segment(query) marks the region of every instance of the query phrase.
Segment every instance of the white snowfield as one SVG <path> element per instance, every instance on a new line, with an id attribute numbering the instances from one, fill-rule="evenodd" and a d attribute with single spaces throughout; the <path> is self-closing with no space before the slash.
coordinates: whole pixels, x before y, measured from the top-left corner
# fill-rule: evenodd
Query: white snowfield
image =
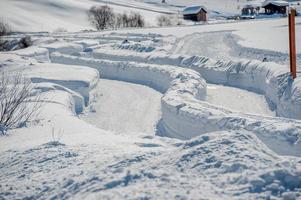
<path id="1" fill-rule="evenodd" d="M 301 197 L 301 118 L 300 114 L 301 106 L 300 78 L 291 81 L 286 67 L 277 63 L 242 59 L 238 61 L 215 60 L 207 57 L 172 54 L 172 45 L 177 45 L 178 41 L 169 36 L 163 36 L 155 34 L 117 33 L 104 35 L 96 33 L 32 34 L 36 45 L 27 49 L 0 54 L 1 68 L 11 73 L 22 70 L 25 76 L 31 79 L 35 87 L 35 93 L 40 94 L 44 102 L 40 114 L 24 127 L 8 131 L 7 136 L 0 137 L 0 198 L 13 199 L 177 199 L 260 199 L 266 198 L 283 199 L 297 199 Z M 116 131 L 101 125 L 90 124 L 77 114 L 83 113 L 87 115 L 93 110 L 92 105 L 97 101 L 99 78 L 129 82 L 150 87 L 161 93 L 161 115 L 154 129 L 155 133 L 134 130 L 128 131 Z M 276 109 L 277 117 L 235 111 L 206 101 L 207 95 L 207 82 L 247 89 L 265 96 L 271 106 Z M 102 102 L 107 106 L 114 106 L 113 102 Z M 127 119 L 122 118 L 119 123 L 126 123 Z M 137 112 L 129 106 L 128 112 Z M 123 98 L 124 92 L 120 92 L 119 98 Z M 142 98 L 146 91 L 141 88 Z"/>
<path id="2" fill-rule="evenodd" d="M 0 3 L 1 18 L 10 24 L 15 31 L 26 31 L 30 32 L 51 31 L 57 31 L 61 30 L 72 31 L 88 30 L 93 28 L 88 19 L 87 11 L 93 6 L 100 6 L 109 5 L 116 13 L 131 12 L 137 12 L 142 13 L 148 26 L 156 26 L 156 18 L 163 14 L 176 14 L 176 11 L 170 9 L 132 0 L 115 0 L 111 1 L 99 0 L 95 1 L 93 0 L 46 0 L 29 0 L 25 1 L 21 0 L 1 0 Z"/>

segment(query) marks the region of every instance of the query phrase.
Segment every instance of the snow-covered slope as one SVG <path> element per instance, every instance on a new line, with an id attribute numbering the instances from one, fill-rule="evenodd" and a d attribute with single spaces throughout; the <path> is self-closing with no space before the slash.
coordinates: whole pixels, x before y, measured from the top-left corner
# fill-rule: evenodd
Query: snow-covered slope
<path id="1" fill-rule="evenodd" d="M 90 7 L 96 5 L 108 5 L 113 8 L 115 12 L 121 13 L 126 12 L 138 12 L 143 15 L 148 25 L 151 26 L 155 25 L 157 17 L 162 14 L 175 13 L 169 9 L 162 8 L 133 0 L 116 0 L 108 1 L 96 0 L 98 1 L 90 0 L 25 0 L 27 1 L 19 0 L 0 0 L 0 18 L 9 23 L 14 31 L 53 31 L 60 28 L 64 28 L 68 31 L 77 31 L 87 29 L 92 29 L 87 17 L 87 12 Z"/>
<path id="2" fill-rule="evenodd" d="M 241 6 L 248 2 L 251 2 L 252 0 L 166 0 L 167 4 L 169 4 L 179 6 L 184 6 L 198 5 L 202 5 L 206 7 L 210 10 L 212 11 L 216 11 L 226 13 L 240 13 L 241 9 Z M 157 3 L 162 1 L 159 0 L 147 0 L 147 2 L 157 2 Z M 261 2 L 264 0 L 256 0 L 257 2 Z"/>
<path id="3" fill-rule="evenodd" d="M 211 11 L 213 15 L 237 14 L 240 13 L 241 5 L 247 1 L 245 0 L 236 1 L 238 0 L 213 0 L 209 1 L 205 0 L 182 0 L 168 1 L 163 5 L 160 0 L 25 0 L 0 0 L 0 18 L 9 23 L 15 31 L 24 31 L 28 32 L 33 31 L 52 31 L 64 28 L 68 31 L 77 31 L 87 29 L 91 29 L 92 27 L 88 21 L 87 15 L 87 11 L 91 6 L 98 5 L 107 5 L 113 8 L 115 12 L 120 13 L 133 11 L 141 13 L 145 19 L 148 26 L 155 26 L 157 17 L 163 14 L 180 14 L 185 6 L 196 5 L 204 5 Z"/>

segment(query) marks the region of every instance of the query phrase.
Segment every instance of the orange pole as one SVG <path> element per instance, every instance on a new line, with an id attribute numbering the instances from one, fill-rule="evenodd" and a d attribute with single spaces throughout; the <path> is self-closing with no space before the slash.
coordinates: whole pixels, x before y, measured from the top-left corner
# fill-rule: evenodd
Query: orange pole
<path id="1" fill-rule="evenodd" d="M 295 20 L 296 10 L 292 8 L 290 9 L 289 18 L 289 38 L 290 56 L 290 71 L 293 78 L 294 80 L 297 76 L 296 57 L 296 49 L 295 32 Z"/>

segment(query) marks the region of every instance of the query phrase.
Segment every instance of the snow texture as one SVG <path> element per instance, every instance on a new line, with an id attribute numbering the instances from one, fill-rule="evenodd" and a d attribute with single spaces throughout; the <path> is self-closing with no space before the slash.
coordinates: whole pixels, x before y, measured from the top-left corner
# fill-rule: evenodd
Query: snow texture
<path id="1" fill-rule="evenodd" d="M 300 141 L 301 135 L 300 106 L 301 93 L 300 88 L 300 78 L 291 81 L 285 67 L 276 63 L 245 60 L 216 60 L 207 57 L 170 54 L 173 38 L 151 34 L 144 35 L 137 33 L 128 34 L 116 33 L 106 35 L 97 33 L 51 34 L 38 34 L 34 35 L 35 45 L 27 49 L 0 54 L 1 68 L 11 73 L 21 70 L 33 82 L 36 93 L 41 94 L 44 104 L 39 116 L 22 128 L 7 131 L 8 135 L 0 138 L 0 198 L 7 199 L 170 199 L 197 199 L 201 197 L 209 199 L 297 199 L 301 197 L 300 159 L 301 145 Z M 161 93 L 161 118 L 156 127 L 156 135 L 138 131 L 132 134 L 123 131 L 115 132 L 96 127 L 81 119 L 77 114 L 87 111 L 97 98 L 96 91 L 100 78 L 124 81 L 151 87 Z M 206 101 L 207 95 L 207 82 L 246 89 L 264 95 L 272 107 L 276 109 L 277 117 L 249 114 L 222 107 Z M 120 92 L 120 99 L 124 93 Z"/>

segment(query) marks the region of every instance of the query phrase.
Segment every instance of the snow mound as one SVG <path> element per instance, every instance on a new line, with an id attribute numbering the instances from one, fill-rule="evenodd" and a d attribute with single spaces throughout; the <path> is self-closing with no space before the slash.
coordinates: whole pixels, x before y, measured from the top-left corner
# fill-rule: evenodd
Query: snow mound
<path id="1" fill-rule="evenodd" d="M 101 49 L 97 49 L 93 53 L 94 58 L 110 59 L 124 61 L 130 60 L 138 62 L 144 62 L 158 64 L 166 64 L 189 68 L 197 71 L 205 77 L 207 81 L 211 83 L 228 85 L 257 92 L 265 95 L 269 102 L 275 107 L 278 116 L 288 117 L 292 118 L 301 119 L 301 115 L 300 112 L 294 112 L 301 109 L 301 100 L 299 91 L 301 87 L 299 78 L 292 82 L 286 67 L 275 63 L 245 60 L 241 59 L 240 61 L 222 60 L 216 61 L 206 57 L 196 56 L 171 55 L 159 53 L 155 53 L 151 54 L 147 53 L 134 53 L 129 51 L 113 50 L 109 52 Z"/>
<path id="2" fill-rule="evenodd" d="M 54 52 L 58 52 L 66 54 L 72 54 L 77 53 L 83 51 L 83 47 L 82 46 L 78 44 L 70 43 L 62 41 L 58 41 L 53 43 L 42 45 L 43 48 L 47 48 L 50 53 Z"/>
<path id="3" fill-rule="evenodd" d="M 301 186 L 301 174 L 299 161 L 288 162 L 288 160 L 284 160 L 280 157 L 276 156 L 263 144 L 252 133 L 244 131 L 233 131 L 231 132 L 218 132 L 206 134 L 193 139 L 183 144 L 183 150 L 174 153 L 169 159 L 173 162 L 177 163 L 177 166 L 184 172 L 193 171 L 197 174 L 199 173 L 206 174 L 204 179 L 208 178 L 212 184 L 217 184 L 218 187 L 231 187 L 238 191 L 237 195 L 242 198 L 247 190 L 253 198 L 260 199 L 271 195 L 280 197 L 288 195 L 285 192 L 294 191 L 298 191 Z M 291 195 L 300 196 L 299 192 L 291 194 Z M 231 191 L 224 188 L 227 193 Z"/>
<path id="4" fill-rule="evenodd" d="M 293 197 L 297 199 L 301 196 L 300 189 L 300 159 L 281 157 L 275 154 L 269 149 L 252 133 L 245 131 L 232 131 L 228 132 L 211 132 L 185 142 L 177 143 L 175 147 L 167 146 L 163 152 L 156 147 L 149 151 L 139 151 L 140 147 L 132 149 L 131 144 L 113 146 L 108 147 L 103 141 L 101 146 L 97 145 L 93 146 L 80 145 L 74 146 L 57 141 L 45 142 L 38 146 L 30 148 L 24 151 L 16 150 L 0 155 L 4 179 L 0 180 L 4 191 L 0 195 L 4 195 L 9 198 L 21 197 L 42 198 L 59 198 L 92 199 L 123 199 L 128 197 L 143 198 L 174 198 L 181 197 L 189 199 L 195 199 L 200 196 L 212 199 L 259 199 Z M 104 154 L 100 152 L 113 151 L 119 148 L 118 156 L 110 154 Z M 36 190 L 43 191 L 37 194 Z"/>
<path id="5" fill-rule="evenodd" d="M 25 70 L 26 76 L 30 77 L 33 83 L 49 82 L 61 85 L 79 93 L 85 98 L 86 105 L 88 105 L 89 99 L 89 92 L 95 88 L 99 79 L 99 74 L 97 70 L 92 69 L 84 67 L 76 66 L 69 66 L 57 64 L 47 63 L 38 63 L 31 66 Z M 58 73 L 62 75 L 58 76 Z"/>
<path id="6" fill-rule="evenodd" d="M 54 52 L 51 56 L 53 62 L 65 64 L 88 66 L 99 70 L 104 78 L 126 81 L 147 85 L 163 93 L 161 106 L 162 110 L 162 119 L 159 125 L 159 135 L 184 139 L 188 139 L 209 132 L 223 130 L 230 130 L 243 129 L 257 133 L 272 149 L 281 154 L 299 155 L 301 146 L 298 141 L 300 136 L 301 122 L 295 120 L 243 114 L 235 112 L 215 106 L 201 100 L 205 98 L 206 94 L 206 86 L 205 82 L 197 72 L 183 68 L 176 67 L 165 65 L 148 64 L 85 58 L 81 58 L 74 56 L 64 55 Z M 156 57 L 158 63 L 164 59 L 170 62 L 177 63 L 190 63 L 191 60 L 183 59 L 186 57 L 175 57 L 173 60 L 168 57 Z M 273 138 L 277 138 L 276 141 L 281 142 L 286 147 L 280 149 L 272 142 Z M 216 67 L 218 73 L 223 72 L 226 77 L 227 73 Z M 207 60 L 195 59 L 200 63 Z M 164 64 L 169 62 L 160 62 Z"/>

